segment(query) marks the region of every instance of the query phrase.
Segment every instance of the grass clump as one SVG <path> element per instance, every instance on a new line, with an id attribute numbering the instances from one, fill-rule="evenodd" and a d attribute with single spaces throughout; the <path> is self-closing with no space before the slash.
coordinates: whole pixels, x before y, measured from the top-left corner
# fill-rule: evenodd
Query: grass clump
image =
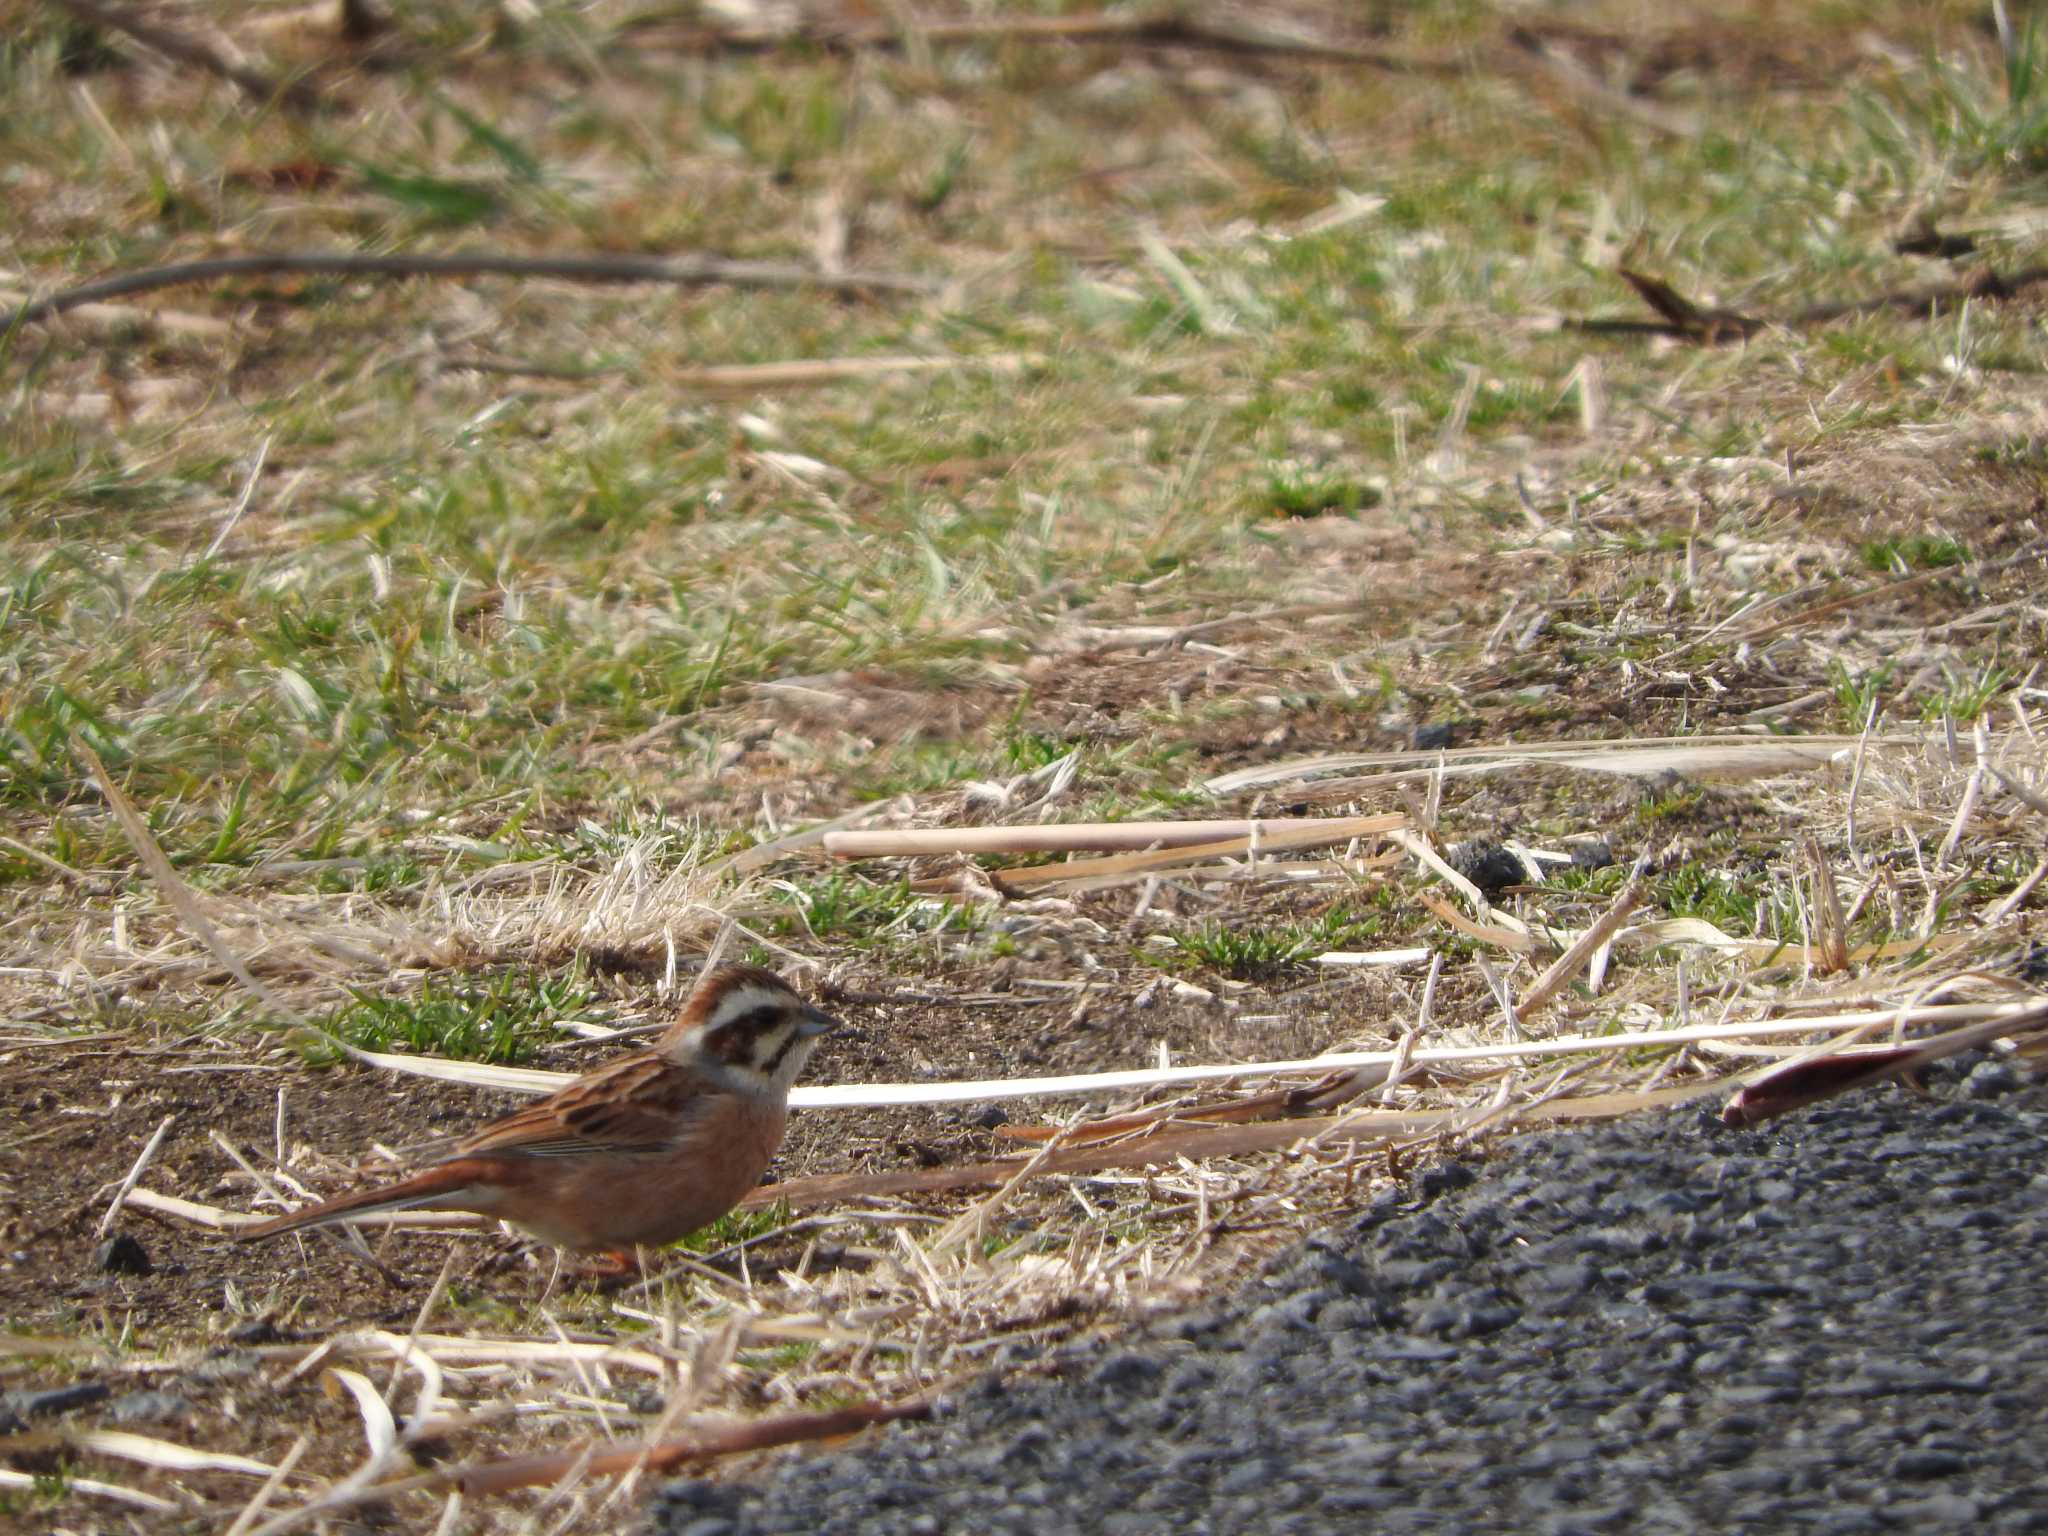
<path id="1" fill-rule="evenodd" d="M 701 1255 L 715 1252 L 766 1236 L 789 1224 L 792 1215 L 787 1203 L 777 1202 L 769 1205 L 737 1209 L 670 1245 L 680 1250 Z"/>
<path id="2" fill-rule="evenodd" d="M 1961 566 L 1969 559 L 1969 550 L 1957 540 L 1943 536 L 1916 535 L 1900 539 L 1881 539 L 1864 543 L 1860 556 L 1869 570 L 1886 575 L 1904 575 L 1917 571 Z"/>
<path id="3" fill-rule="evenodd" d="M 1268 473 L 1260 495 L 1255 500 L 1257 508 L 1271 518 L 1293 519 L 1352 514 L 1379 504 L 1382 494 L 1376 486 L 1346 474 L 1303 466 L 1281 466 Z"/>
<path id="4" fill-rule="evenodd" d="M 790 898 L 794 910 L 776 914 L 770 924 L 777 934 L 827 937 L 862 947 L 880 946 L 907 937 L 952 934 L 970 938 L 980 930 L 980 916 L 976 909 L 937 901 L 913 891 L 907 881 L 876 882 L 849 875 L 836 874 L 817 879 L 779 881 L 775 885 Z"/>
<path id="5" fill-rule="evenodd" d="M 579 975 L 542 976 L 509 971 L 477 982 L 426 980 L 416 996 L 393 998 L 353 989 L 353 999 L 322 1022 L 330 1034 L 363 1050 L 398 1050 L 494 1064 L 520 1064 L 553 1037 L 555 1025 L 586 1008 L 595 996 Z"/>
<path id="6" fill-rule="evenodd" d="M 1306 922 L 1262 924 L 1249 921 L 1210 921 L 1160 934 L 1139 953 L 1146 962 L 1169 969 L 1208 969 L 1239 980 L 1267 979 L 1307 964 L 1324 952 L 1378 942 L 1383 936 L 1383 922 L 1377 914 L 1335 909 Z"/>

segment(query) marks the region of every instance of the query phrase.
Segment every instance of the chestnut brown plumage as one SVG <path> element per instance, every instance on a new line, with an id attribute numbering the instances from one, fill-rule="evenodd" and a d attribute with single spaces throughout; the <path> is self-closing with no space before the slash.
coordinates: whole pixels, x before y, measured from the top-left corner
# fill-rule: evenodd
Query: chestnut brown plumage
<path id="1" fill-rule="evenodd" d="M 404 1179 L 242 1228 L 237 1238 L 257 1239 L 379 1212 L 406 1210 L 468 1211 L 506 1220 L 563 1249 L 612 1250 L 671 1242 L 725 1215 L 758 1182 L 783 1139 L 788 1091 L 820 1036 L 836 1026 L 772 971 L 729 965 L 704 979 L 676 1021 L 654 1045 L 622 1057 L 456 1143 L 444 1158 Z"/>

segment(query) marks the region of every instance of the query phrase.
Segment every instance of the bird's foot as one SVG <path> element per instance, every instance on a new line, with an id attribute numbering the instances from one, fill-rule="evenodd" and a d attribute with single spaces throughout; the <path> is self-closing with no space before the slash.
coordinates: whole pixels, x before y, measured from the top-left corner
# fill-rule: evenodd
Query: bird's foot
<path id="1" fill-rule="evenodd" d="M 642 1279 L 645 1274 L 636 1250 L 620 1247 L 601 1251 L 588 1259 L 572 1267 L 569 1272 L 579 1277 L 601 1281 L 620 1282 Z"/>

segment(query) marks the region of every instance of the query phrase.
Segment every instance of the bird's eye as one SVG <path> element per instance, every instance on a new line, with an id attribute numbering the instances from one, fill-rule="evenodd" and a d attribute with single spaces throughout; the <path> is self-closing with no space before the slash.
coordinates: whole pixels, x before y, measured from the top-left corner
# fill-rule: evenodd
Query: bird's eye
<path id="1" fill-rule="evenodd" d="M 764 1004 L 753 1008 L 717 1026 L 708 1036 L 707 1045 L 720 1059 L 732 1064 L 754 1063 L 758 1042 L 783 1019 L 785 1010 L 777 1006 Z"/>

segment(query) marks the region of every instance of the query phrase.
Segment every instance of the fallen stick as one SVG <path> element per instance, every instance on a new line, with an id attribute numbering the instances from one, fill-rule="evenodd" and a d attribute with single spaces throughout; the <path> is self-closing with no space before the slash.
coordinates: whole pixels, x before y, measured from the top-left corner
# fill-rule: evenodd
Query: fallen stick
<path id="1" fill-rule="evenodd" d="M 1069 1127 L 1005 1124 L 994 1129 L 996 1138 L 1043 1144 L 1062 1137 L 1065 1147 L 1080 1147 L 1093 1145 L 1167 1122 L 1213 1124 L 1252 1122 L 1305 1113 L 1308 1109 L 1329 1107 L 1333 1094 L 1343 1090 L 1350 1098 L 1384 1083 L 1390 1072 L 1385 1066 L 1331 1073 L 1316 1083 L 1281 1088 L 1233 1100 L 1197 1105 L 1170 1105 L 1084 1122 Z"/>
<path id="2" fill-rule="evenodd" d="M 1836 751 L 1858 746 L 1858 733 L 1788 738 L 1729 735 L 1706 737 L 1661 737 L 1592 744 L 1576 741 L 1404 750 L 1358 754 L 1324 754 L 1234 771 L 1207 780 L 1202 787 L 1213 795 L 1235 794 L 1357 769 L 1385 768 L 1390 774 L 1341 782 L 1353 785 L 1442 772 L 1447 776 L 1549 766 L 1646 778 L 1674 772 L 1690 777 L 1753 777 L 1825 766 Z M 1872 745 L 1917 746 L 1932 738 L 1926 733 L 1898 733 L 1872 738 Z M 1335 787 L 1335 780 L 1312 787 Z"/>
<path id="3" fill-rule="evenodd" d="M 1042 356 L 1015 352 L 975 356 L 936 356 L 898 355 L 813 359 L 754 364 L 709 365 L 679 369 L 667 375 L 664 382 L 679 388 L 750 393 L 764 389 L 814 387 L 886 376 L 977 369 L 1008 375 L 1043 364 Z"/>
<path id="4" fill-rule="evenodd" d="M 1040 852 L 1189 850 L 1211 842 L 1236 842 L 1256 838 L 1262 846 L 1290 850 L 1312 845 L 1297 839 L 1338 841 L 1406 826 L 1406 815 L 1393 813 L 1371 817 L 1146 821 L 831 832 L 822 841 L 827 852 L 840 858 L 909 857 L 951 854 L 1036 853 Z M 1023 871 L 1003 875 L 1008 880 Z"/>
<path id="5" fill-rule="evenodd" d="M 634 1471 L 663 1472 L 681 1464 L 807 1441 L 834 1438 L 883 1424 L 931 1417 L 934 1400 L 928 1396 L 894 1404 L 864 1403 L 822 1412 L 785 1414 L 660 1441 L 595 1450 L 590 1444 L 556 1453 L 506 1459 L 449 1473 L 449 1483 L 467 1496 L 487 1495 L 558 1482 L 575 1470 L 587 1476 L 614 1476 Z"/>
<path id="6" fill-rule="evenodd" d="M 1730 1097 L 1720 1117 L 1729 1126 L 1746 1127 L 1856 1089 L 1913 1073 L 1937 1061 L 2011 1034 L 2048 1026 L 2048 1000 L 2041 1000 L 2020 1012 L 1909 1045 L 1853 1054 L 1833 1050 L 1765 1069 Z"/>
<path id="7" fill-rule="evenodd" d="M 1717 1039 L 1774 1038 L 1808 1032 L 1818 1034 L 1851 1030 L 1870 1023 L 1967 1024 L 2006 1016 L 2015 1011 L 2011 1004 L 1940 1004 L 1856 1011 L 1794 1019 L 1769 1019 L 1485 1045 L 1337 1052 L 1311 1058 L 1150 1068 L 1028 1078 L 796 1086 L 789 1094 L 790 1107 L 804 1110 L 979 1103 L 1015 1098 L 1127 1091 L 1199 1082 L 1409 1063 L 1420 1065 L 1522 1060 L 1633 1049 L 1676 1047 Z M 555 1091 L 572 1081 L 575 1074 L 492 1067 L 493 1087 L 538 1094 Z M 356 1051 L 355 1060 L 411 1075 L 440 1076 L 458 1064 L 423 1057 Z"/>
<path id="8" fill-rule="evenodd" d="M 1921 315 L 1964 303 L 2003 300 L 2048 281 L 2048 266 L 2033 266 L 2005 275 L 1988 269 L 1962 281 L 1888 291 L 1860 299 L 1815 303 L 1779 316 L 1759 315 L 1697 305 L 1662 280 L 1621 267 L 1616 272 L 1659 317 L 1655 320 L 1597 317 L 1567 317 L 1562 328 L 1593 334 L 1670 336 L 1710 345 L 1742 340 L 1769 328 L 1803 329 L 1888 310 Z"/>
<path id="9" fill-rule="evenodd" d="M 125 1205 L 175 1217 L 218 1230 L 231 1231 L 269 1219 L 268 1215 L 228 1211 L 153 1190 L 139 1185 L 129 1192 Z M 351 1223 L 366 1226 L 399 1226 L 408 1230 L 434 1228 L 465 1230 L 487 1230 L 489 1219 L 461 1212 L 387 1211 L 351 1216 Z"/>
<path id="10" fill-rule="evenodd" d="M 96 1237 L 105 1238 L 132 1194 L 140 1178 L 156 1155 L 176 1118 L 175 1114 L 164 1116 L 145 1145 L 115 1193 L 95 1232 Z"/>
<path id="11" fill-rule="evenodd" d="M 1499 925 L 1478 923 L 1460 913 L 1447 899 L 1433 891 L 1425 890 L 1417 893 L 1417 899 L 1427 910 L 1465 937 L 1496 946 L 1512 953 L 1527 954 L 1536 949 L 1536 941 L 1530 936 Z"/>
<path id="12" fill-rule="evenodd" d="M 851 271 L 831 275 L 793 264 L 704 256 L 673 258 L 621 256 L 523 257 L 487 254 L 440 256 L 327 252 L 287 252 L 211 258 L 145 269 L 84 284 L 21 306 L 8 323 L 16 328 L 81 306 L 135 293 L 241 275 L 322 274 L 343 276 L 462 277 L 493 275 L 600 283 L 655 283 L 691 286 L 726 285 L 769 288 L 818 288 L 842 293 L 868 291 L 927 295 L 934 285 L 908 274 Z"/>
<path id="13" fill-rule="evenodd" d="M 1332 967 L 1358 967 L 1395 968 L 1419 963 L 1429 960 L 1433 952 L 1427 945 L 1377 951 L 1327 951 L 1312 957 L 1315 964 Z"/>
<path id="14" fill-rule="evenodd" d="M 1457 53 L 1377 49 L 1289 36 L 1248 27 L 1236 28 L 1174 15 L 1111 15 L 1084 13 L 1070 16 L 963 18 L 907 18 L 856 25 L 815 24 L 781 28 L 689 28 L 678 42 L 703 52 L 760 52 L 807 48 L 838 52 L 899 50 L 912 40 L 924 46 L 1016 42 L 1044 42 L 1165 48 L 1284 58 L 1313 63 L 1349 64 L 1396 73 L 1463 74 L 1470 65 Z M 622 33 L 652 31 L 650 25 L 627 22 Z"/>
<path id="15" fill-rule="evenodd" d="M 1525 1020 L 1548 1003 L 1590 960 L 1594 952 L 1618 930 L 1643 899 L 1645 892 L 1641 880 L 1631 880 L 1610 907 L 1597 919 L 1531 984 L 1516 1005 L 1517 1015 Z"/>
<path id="16" fill-rule="evenodd" d="M 1425 1138 L 1462 1121 L 1468 1110 L 1421 1112 L 1365 1111 L 1237 1125 L 1193 1126 L 1137 1137 L 1110 1147 L 1071 1148 L 1037 1157 L 1033 1178 L 1175 1163 L 1182 1158 L 1228 1157 L 1289 1147 L 1302 1140 L 1400 1141 Z M 800 1207 L 856 1198 L 916 1194 L 1008 1183 L 1035 1160 L 1028 1156 L 956 1166 L 891 1173 L 826 1175 L 761 1186 L 741 1201 L 742 1208 L 779 1204 Z M 1727 1078 L 1673 1088 L 1554 1100 L 1522 1111 L 1524 1118 L 1535 1120 L 1604 1118 L 1682 1102 L 1727 1087 Z"/>
<path id="17" fill-rule="evenodd" d="M 1178 868 L 1252 853 L 1252 837 L 1243 835 L 1226 839 L 1091 860 L 1072 860 L 1065 863 L 991 871 L 993 878 L 1005 888 L 1016 889 L 1058 883 L 1114 881 L 1134 874 Z M 1375 816 L 1347 818 L 1310 818 L 1278 824 L 1282 830 L 1264 834 L 1257 840 L 1260 853 L 1296 852 L 1315 847 L 1398 830 L 1410 824 L 1404 813 L 1389 813 Z"/>
<path id="18" fill-rule="evenodd" d="M 660 375 L 655 382 L 675 388 L 717 393 L 809 388 L 881 377 L 979 369 L 1006 375 L 1043 365 L 1044 358 L 1030 353 L 1003 353 L 982 355 L 930 356 L 912 354 L 806 359 L 750 364 L 716 364 L 679 368 Z M 443 372 L 470 372 L 579 382 L 626 375 L 635 371 L 624 365 L 586 368 L 561 368 L 476 356 L 447 357 L 438 365 Z M 654 736 L 644 732 L 618 746 L 625 751 L 640 749 L 683 723 L 682 717 L 670 716 L 653 726 Z"/>

